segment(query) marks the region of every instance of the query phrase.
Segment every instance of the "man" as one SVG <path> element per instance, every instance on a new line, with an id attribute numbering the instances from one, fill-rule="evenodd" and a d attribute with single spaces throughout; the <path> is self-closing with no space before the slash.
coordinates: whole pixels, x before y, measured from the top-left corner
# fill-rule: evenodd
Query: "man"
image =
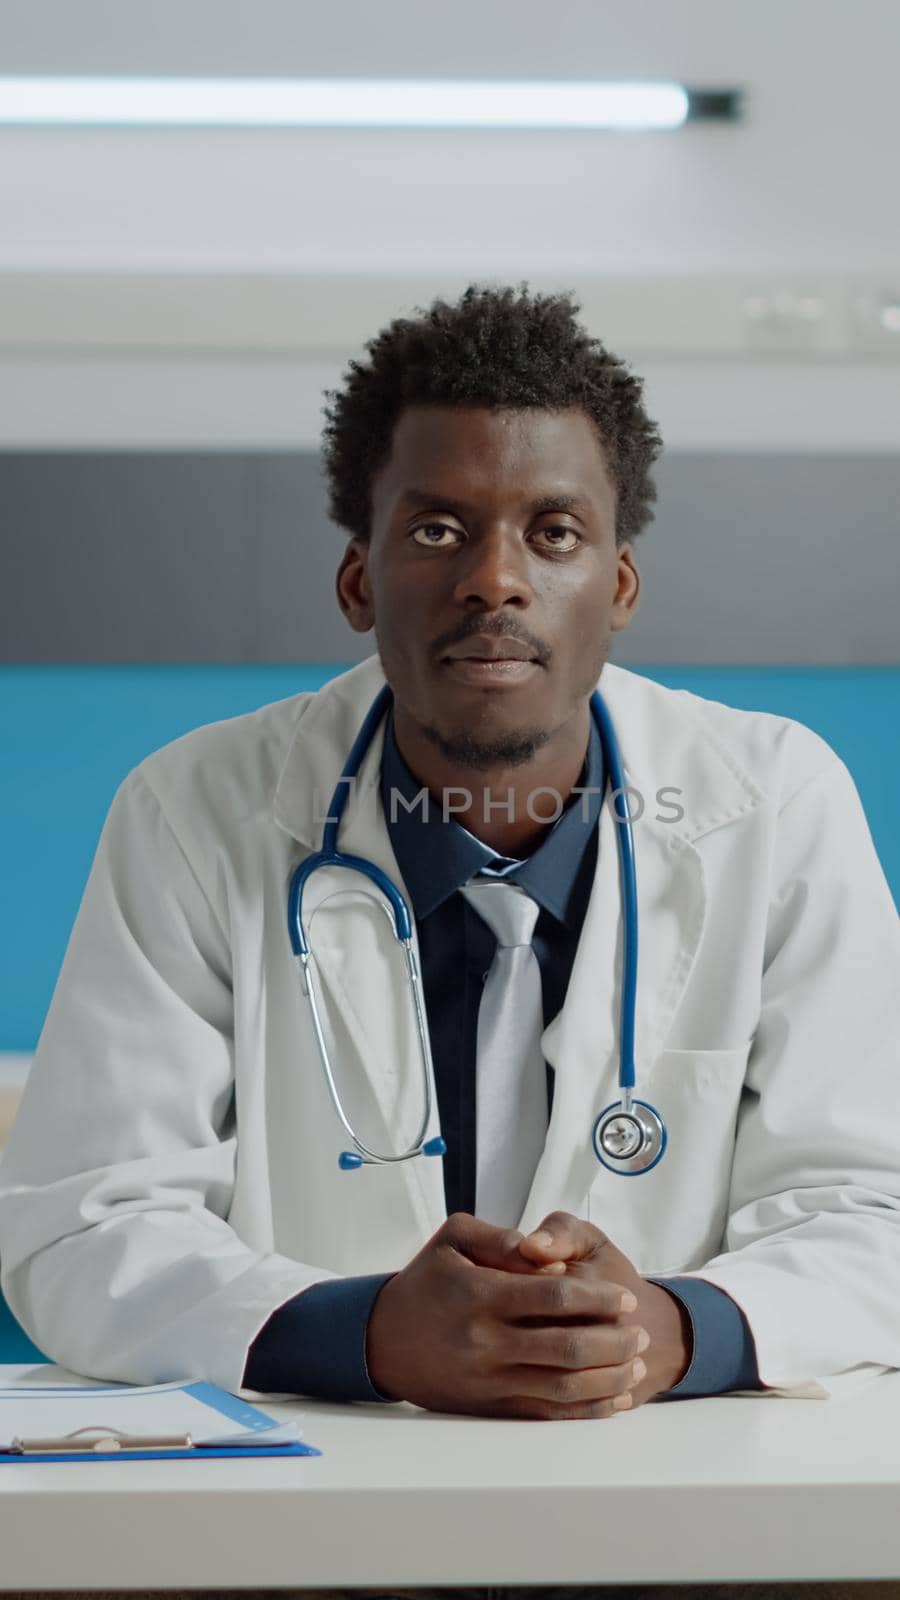
<path id="1" fill-rule="evenodd" d="M 195 1374 L 233 1390 L 385 1400 L 494 1417 L 610 1418 L 650 1400 L 747 1389 L 828 1389 L 853 1369 L 900 1366 L 897 918 L 850 775 L 830 747 L 801 724 L 667 690 L 608 661 L 611 635 L 629 626 L 641 589 L 633 542 L 650 519 L 659 436 L 641 406 L 641 383 L 579 326 L 569 297 L 475 288 L 381 332 L 331 401 L 324 441 L 333 519 L 351 535 L 337 573 L 337 602 L 354 631 L 375 631 L 379 652 L 321 689 L 193 733 L 149 757 L 124 781 L 110 812 L 0 1176 L 2 1288 L 26 1331 L 55 1361 L 95 1377 L 142 1383 Z M 385 871 L 411 902 L 436 1088 L 425 1139 L 443 1135 L 447 1154 L 338 1169 L 349 1135 L 335 1113 L 287 927 L 287 889 L 297 866 L 320 849 L 327 805 L 370 705 L 387 682 L 394 700 L 362 759 L 337 846 Z M 425 1103 L 413 1012 L 386 902 L 361 875 L 329 866 L 308 878 L 302 907 L 326 1044 L 347 1118 L 363 1146 L 391 1156 L 416 1143 Z M 622 750 L 636 855 L 640 937 L 636 1024 L 637 1095 L 659 1107 L 669 1130 L 663 1159 L 630 1179 L 598 1162 L 590 1130 L 618 1092 L 623 970 L 617 814 L 590 695 L 599 687 Z M 530 930 L 500 937 L 502 912 L 530 905 Z"/>

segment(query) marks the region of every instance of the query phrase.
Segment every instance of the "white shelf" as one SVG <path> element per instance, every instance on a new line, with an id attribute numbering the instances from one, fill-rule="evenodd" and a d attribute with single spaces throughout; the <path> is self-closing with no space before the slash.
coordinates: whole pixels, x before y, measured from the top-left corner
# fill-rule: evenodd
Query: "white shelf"
<path id="1" fill-rule="evenodd" d="M 457 295 L 466 276 L 336 275 L 289 273 L 0 271 L 0 449 L 88 450 L 318 449 L 325 390 L 340 385 L 348 362 L 378 330 L 440 294 Z M 900 447 L 900 409 L 896 404 L 900 334 L 879 336 L 858 308 L 891 299 L 888 280 L 807 274 L 784 279 L 721 274 L 657 277 L 583 277 L 572 282 L 585 326 L 645 379 L 645 399 L 670 451 L 896 453 Z M 533 277 L 533 289 L 559 287 Z"/>

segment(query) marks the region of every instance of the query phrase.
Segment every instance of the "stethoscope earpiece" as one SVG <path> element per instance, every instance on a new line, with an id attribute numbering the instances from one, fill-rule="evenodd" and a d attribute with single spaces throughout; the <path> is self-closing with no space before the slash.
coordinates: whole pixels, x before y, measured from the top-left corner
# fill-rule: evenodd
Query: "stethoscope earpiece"
<path id="1" fill-rule="evenodd" d="M 338 1162 L 339 1168 L 345 1171 L 357 1169 L 366 1163 L 363 1157 L 355 1152 L 344 1151 L 339 1154 Z M 448 1148 L 442 1136 L 436 1136 L 424 1143 L 421 1147 L 421 1153 L 428 1156 L 443 1156 Z"/>

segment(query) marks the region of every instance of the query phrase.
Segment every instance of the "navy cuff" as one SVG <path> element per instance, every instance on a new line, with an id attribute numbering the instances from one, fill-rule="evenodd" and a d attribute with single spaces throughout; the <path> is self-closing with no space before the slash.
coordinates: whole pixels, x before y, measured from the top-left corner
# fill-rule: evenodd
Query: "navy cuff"
<path id="1" fill-rule="evenodd" d="M 647 1280 L 667 1289 L 685 1308 L 692 1326 L 693 1348 L 690 1365 L 683 1379 L 657 1399 L 699 1397 L 746 1389 L 765 1389 L 759 1378 L 754 1340 L 748 1323 L 741 1309 L 727 1293 L 706 1280 L 694 1278 L 651 1278 Z"/>
<path id="2" fill-rule="evenodd" d="M 295 1393 L 335 1401 L 390 1401 L 370 1382 L 365 1353 L 368 1318 L 378 1292 L 395 1273 L 332 1279 L 311 1286 L 275 1311 L 250 1346 L 241 1386 L 263 1393 Z"/>

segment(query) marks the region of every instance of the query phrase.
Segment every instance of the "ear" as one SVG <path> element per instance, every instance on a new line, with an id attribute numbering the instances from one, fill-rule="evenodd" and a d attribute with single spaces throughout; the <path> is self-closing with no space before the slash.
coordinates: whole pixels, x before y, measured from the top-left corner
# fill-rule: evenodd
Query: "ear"
<path id="1" fill-rule="evenodd" d="M 627 627 L 638 608 L 641 578 L 634 561 L 634 556 L 631 544 L 627 542 L 618 548 L 618 582 L 610 616 L 611 631 L 620 631 Z"/>
<path id="2" fill-rule="evenodd" d="M 336 594 L 341 611 L 353 630 L 359 632 L 370 631 L 374 625 L 374 610 L 368 573 L 368 546 L 358 539 L 350 539 L 336 574 Z"/>

